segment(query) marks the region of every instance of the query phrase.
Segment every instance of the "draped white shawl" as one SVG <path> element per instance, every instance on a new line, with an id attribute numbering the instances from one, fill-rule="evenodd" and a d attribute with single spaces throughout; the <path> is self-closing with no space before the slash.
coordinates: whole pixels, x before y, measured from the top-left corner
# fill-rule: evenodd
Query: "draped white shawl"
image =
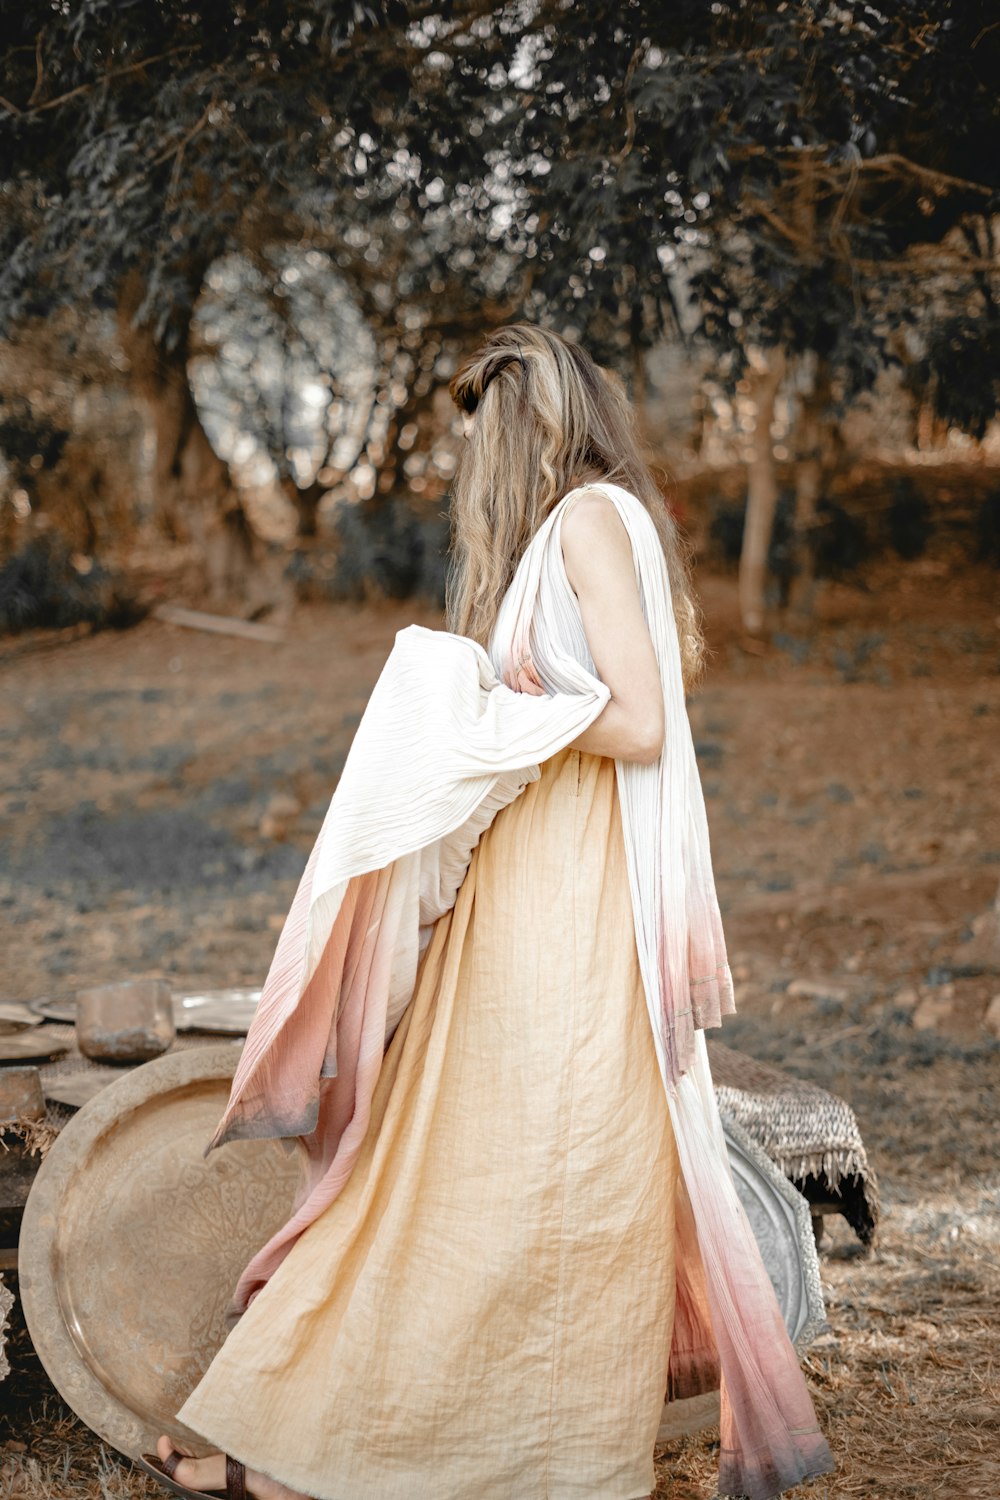
<path id="1" fill-rule="evenodd" d="M 500 611 L 488 654 L 469 638 L 416 626 L 400 631 L 355 736 L 342 776 L 287 920 L 238 1067 L 226 1112 L 208 1149 L 244 1136 L 301 1136 L 313 1160 L 309 1187 L 291 1219 L 246 1268 L 234 1297 L 233 1314 L 243 1311 L 303 1230 L 340 1192 L 360 1151 L 384 1046 L 412 994 L 419 954 L 434 921 L 452 905 L 477 841 L 496 813 L 539 775 L 538 764 L 577 738 L 605 707 L 610 693 L 596 673 L 562 557 L 558 529 L 576 490 L 560 500 L 526 549 Z M 659 664 L 666 720 L 664 751 L 654 764 L 615 761 L 640 968 L 684 1182 L 678 1217 L 678 1290 L 669 1393 L 688 1396 L 721 1383 L 724 1400 L 719 1492 L 763 1500 L 832 1465 L 754 1238 L 733 1186 L 701 1029 L 734 1008 L 712 870 L 705 807 L 684 700 L 680 654 L 666 566 L 653 520 L 635 495 L 602 482 L 630 536 L 642 606 Z M 545 696 L 516 693 L 514 664 L 529 650 Z"/>

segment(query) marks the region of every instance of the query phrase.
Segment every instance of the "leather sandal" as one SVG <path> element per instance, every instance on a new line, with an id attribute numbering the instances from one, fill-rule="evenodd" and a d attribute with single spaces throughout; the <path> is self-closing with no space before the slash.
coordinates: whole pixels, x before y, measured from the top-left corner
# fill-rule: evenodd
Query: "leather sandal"
<path id="1" fill-rule="evenodd" d="M 201 1491 L 191 1488 L 183 1484 L 174 1477 L 178 1464 L 189 1456 L 173 1448 L 164 1461 L 154 1454 L 143 1454 L 134 1460 L 142 1469 L 156 1479 L 172 1493 L 182 1497 L 186 1500 L 248 1500 L 246 1485 L 246 1469 L 242 1462 L 226 1454 L 226 1490 Z"/>

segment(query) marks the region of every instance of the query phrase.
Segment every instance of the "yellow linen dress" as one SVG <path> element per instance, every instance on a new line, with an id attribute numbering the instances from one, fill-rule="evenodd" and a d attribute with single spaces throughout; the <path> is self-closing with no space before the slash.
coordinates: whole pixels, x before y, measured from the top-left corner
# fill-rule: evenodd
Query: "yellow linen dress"
<path id="1" fill-rule="evenodd" d="M 308 1227 L 240 1320 L 177 1416 L 219 1448 L 317 1500 L 639 1500 L 654 1488 L 652 1453 L 666 1386 L 674 1297 L 674 1204 L 678 1164 L 639 971 L 613 760 L 566 748 L 542 764 L 540 778 L 497 815 L 477 846 L 453 909 L 437 922 L 419 968 L 414 996 L 387 1050 L 363 1149 L 344 1192 Z"/>

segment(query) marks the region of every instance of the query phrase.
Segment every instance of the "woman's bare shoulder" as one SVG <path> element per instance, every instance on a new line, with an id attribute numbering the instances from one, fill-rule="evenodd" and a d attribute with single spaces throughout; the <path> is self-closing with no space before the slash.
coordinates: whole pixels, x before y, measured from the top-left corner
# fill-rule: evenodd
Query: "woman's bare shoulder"
<path id="1" fill-rule="evenodd" d="M 561 536 L 563 556 L 570 568 L 588 569 L 598 562 L 619 555 L 624 559 L 632 555 L 627 526 L 614 500 L 603 489 L 587 487 L 574 496 L 562 517 Z"/>
<path id="2" fill-rule="evenodd" d="M 614 501 L 603 490 L 587 488 L 576 496 L 564 515 L 561 530 L 562 553 L 567 575 L 575 593 L 579 594 L 581 586 L 591 586 L 596 579 L 602 585 L 617 576 L 632 578 L 633 568 L 631 543 L 627 527 Z"/>
<path id="3" fill-rule="evenodd" d="M 587 486 L 574 495 L 563 516 L 561 530 L 562 538 L 575 546 L 590 545 L 624 531 L 625 527 L 615 502 L 603 489 Z"/>

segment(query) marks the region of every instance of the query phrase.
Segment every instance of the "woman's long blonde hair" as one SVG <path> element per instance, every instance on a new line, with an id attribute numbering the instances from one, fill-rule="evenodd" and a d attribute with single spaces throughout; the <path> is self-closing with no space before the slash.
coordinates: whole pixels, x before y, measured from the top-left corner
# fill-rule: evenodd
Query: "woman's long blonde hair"
<path id="1" fill-rule="evenodd" d="M 499 608 L 525 547 L 556 503 L 575 486 L 603 478 L 634 493 L 648 510 L 656 526 L 666 560 L 678 630 L 685 686 L 690 688 L 700 675 L 704 650 L 699 614 L 690 585 L 687 548 L 640 451 L 630 406 L 620 380 L 600 368 L 580 346 L 536 325 L 512 324 L 493 332 L 453 376 L 449 390 L 459 410 L 477 415 L 456 472 L 451 499 L 451 539 L 446 598 L 447 628 L 488 646 Z"/>

